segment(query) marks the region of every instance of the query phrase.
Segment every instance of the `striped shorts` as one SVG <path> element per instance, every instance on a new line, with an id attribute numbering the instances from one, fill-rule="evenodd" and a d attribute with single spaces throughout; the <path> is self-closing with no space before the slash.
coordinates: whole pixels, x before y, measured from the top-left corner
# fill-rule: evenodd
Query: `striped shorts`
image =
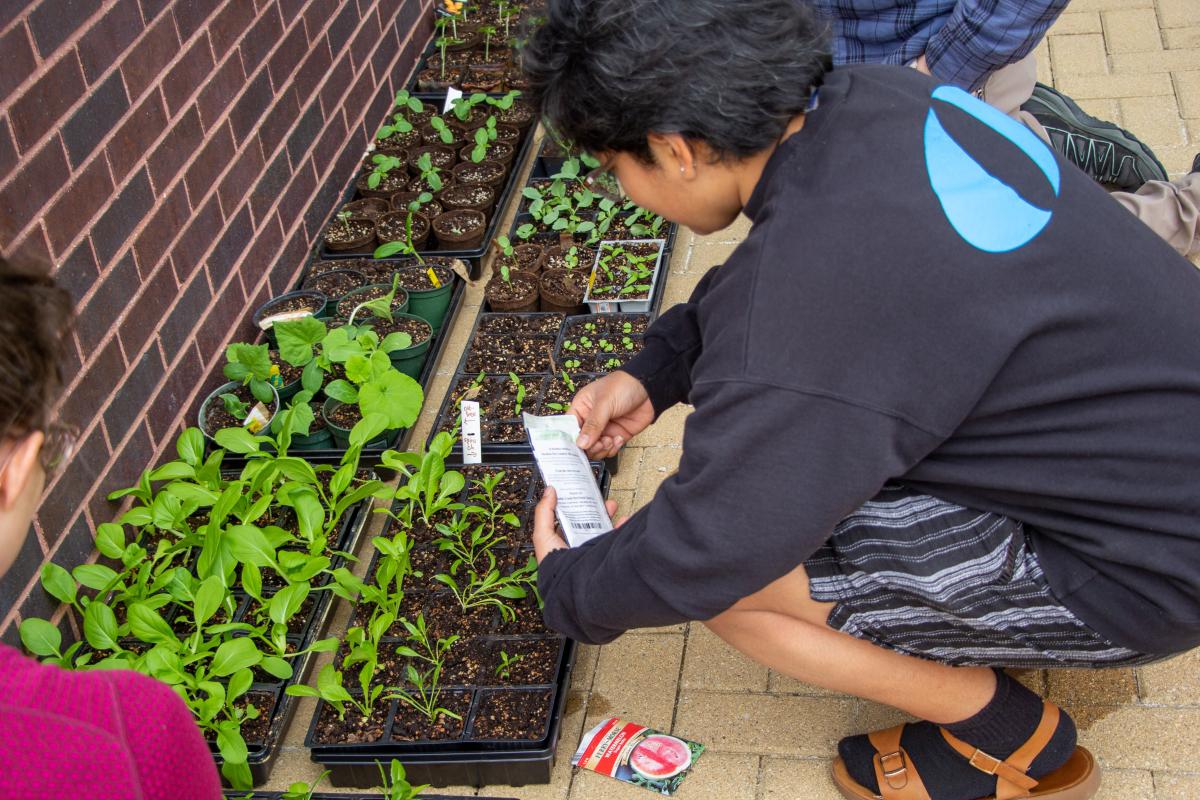
<path id="1" fill-rule="evenodd" d="M 1163 658 L 1139 653 L 1111 643 L 1065 608 L 1053 595 L 1021 522 L 993 513 L 974 510 L 892 484 L 839 524 L 830 539 L 805 562 L 813 600 L 836 603 L 826 622 L 830 627 L 899 652 L 950 664 L 1024 668 L 1136 666 Z"/>

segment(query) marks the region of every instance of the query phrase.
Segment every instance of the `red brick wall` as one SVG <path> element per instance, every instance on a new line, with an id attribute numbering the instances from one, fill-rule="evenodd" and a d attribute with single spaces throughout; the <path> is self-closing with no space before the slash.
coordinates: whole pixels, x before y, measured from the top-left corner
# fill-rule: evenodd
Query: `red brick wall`
<path id="1" fill-rule="evenodd" d="M 255 306 L 292 283 L 372 134 L 379 125 L 431 32 L 431 0 L 40 0 L 0 3 L 0 252 L 20 252 L 49 262 L 77 302 L 78 322 L 71 344 L 63 416 L 81 427 L 79 450 L 67 469 L 48 487 L 37 521 L 16 565 L 0 583 L 0 637 L 13 644 L 21 616 L 51 614 L 54 602 L 36 585 L 41 564 L 48 558 L 70 569 L 92 556 L 94 525 L 113 518 L 118 507 L 105 499 L 108 492 L 134 483 L 140 472 L 173 446 L 173 436 L 192 419 L 204 378 L 217 368 L 230 337 L 251 335 L 247 320 Z"/>

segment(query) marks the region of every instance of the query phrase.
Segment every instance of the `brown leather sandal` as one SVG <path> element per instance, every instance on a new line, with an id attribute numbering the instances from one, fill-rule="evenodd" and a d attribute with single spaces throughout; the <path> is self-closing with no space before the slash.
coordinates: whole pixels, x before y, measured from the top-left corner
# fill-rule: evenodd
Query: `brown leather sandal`
<path id="1" fill-rule="evenodd" d="M 1032 736 L 1006 760 L 997 759 L 957 738 L 942 728 L 941 732 L 947 743 L 976 769 L 996 777 L 996 794 L 982 800 L 1015 800 L 1019 798 L 1034 798 L 1038 800 L 1088 800 L 1099 790 L 1100 771 L 1091 752 L 1078 746 L 1063 766 L 1037 781 L 1026 774 L 1029 766 L 1050 740 L 1059 723 L 1059 707 L 1044 701 L 1042 719 Z M 881 795 L 873 793 L 852 778 L 840 756 L 833 763 L 833 780 L 842 795 L 849 800 L 931 800 L 914 763 L 900 744 L 904 725 L 869 733 L 869 740 L 875 748 L 874 767 Z"/>

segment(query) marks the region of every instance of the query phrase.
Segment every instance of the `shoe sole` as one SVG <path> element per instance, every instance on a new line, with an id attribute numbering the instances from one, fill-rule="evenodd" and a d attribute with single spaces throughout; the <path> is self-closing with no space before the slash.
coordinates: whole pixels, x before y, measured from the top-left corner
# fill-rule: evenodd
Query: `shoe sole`
<path id="1" fill-rule="evenodd" d="M 1047 90 L 1045 95 L 1031 97 L 1021 108 L 1037 117 L 1037 106 L 1044 108 L 1047 113 L 1068 121 L 1072 126 L 1093 137 L 1111 140 L 1153 165 L 1157 171 L 1156 175 L 1146 176 L 1146 180 L 1167 180 L 1167 173 L 1162 164 L 1147 146 L 1129 132 L 1113 123 L 1100 120 L 1087 114 L 1074 101 L 1040 82 L 1037 87 Z"/>

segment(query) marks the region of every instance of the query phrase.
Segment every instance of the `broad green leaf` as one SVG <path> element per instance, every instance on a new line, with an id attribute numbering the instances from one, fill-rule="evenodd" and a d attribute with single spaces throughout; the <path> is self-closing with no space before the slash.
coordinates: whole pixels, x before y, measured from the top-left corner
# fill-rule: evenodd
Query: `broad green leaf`
<path id="1" fill-rule="evenodd" d="M 76 600 L 77 587 L 76 582 L 64 568 L 52 562 L 47 562 L 43 567 L 41 575 L 41 583 L 44 589 L 53 597 L 61 602 L 70 604 Z"/>
<path id="2" fill-rule="evenodd" d="M 345 702 L 350 701 L 351 697 L 342 684 L 342 675 L 330 664 L 326 664 L 318 675 L 318 690 L 322 699 Z"/>
<path id="3" fill-rule="evenodd" d="M 128 606 L 127 613 L 130 629 L 134 636 L 146 642 L 154 644 L 165 644 L 173 649 L 179 646 L 176 634 L 159 614 L 146 603 L 135 603 Z"/>
<path id="4" fill-rule="evenodd" d="M 405 332 L 391 332 L 384 339 L 381 346 L 385 352 L 390 353 L 400 350 L 406 349 L 412 346 L 412 339 L 411 335 Z"/>
<path id="5" fill-rule="evenodd" d="M 219 576 L 213 575 L 200 582 L 194 593 L 193 608 L 193 618 L 197 627 L 203 626 L 215 613 L 219 608 L 226 594 L 226 589 Z"/>
<path id="6" fill-rule="evenodd" d="M 242 585 L 243 590 L 249 595 L 257 599 L 261 599 L 262 595 L 262 580 L 260 568 L 253 564 L 243 562 L 241 571 Z"/>
<path id="7" fill-rule="evenodd" d="M 194 467 L 200 465 L 203 459 L 205 446 L 203 433 L 197 428 L 189 427 L 177 438 L 176 448 L 180 458 L 186 463 Z"/>
<path id="8" fill-rule="evenodd" d="M 302 388 L 306 391 L 315 394 L 320 391 L 324 382 L 325 374 L 320 368 L 318 361 L 314 359 L 310 361 L 305 365 L 301 378 Z"/>
<path id="9" fill-rule="evenodd" d="M 271 546 L 262 530 L 252 525 L 234 525 L 228 529 L 227 534 L 230 550 L 234 557 L 241 563 L 254 565 L 261 568 L 274 565 L 276 556 L 275 550 Z"/>
<path id="10" fill-rule="evenodd" d="M 228 763 L 245 764 L 248 757 L 248 749 L 240 731 L 240 726 L 236 721 L 226 720 L 219 723 L 217 727 L 217 745 L 222 757 Z"/>
<path id="11" fill-rule="evenodd" d="M 195 474 L 195 467 L 181 461 L 172 461 L 153 470 L 150 474 L 150 478 L 155 481 L 162 480 L 169 480 L 188 479 L 193 478 Z"/>
<path id="12" fill-rule="evenodd" d="M 327 331 L 325 323 L 316 317 L 310 316 L 297 320 L 278 323 L 273 327 L 281 358 L 294 366 L 305 366 L 313 360 L 313 346 L 320 343 L 326 335 Z"/>
<path id="13" fill-rule="evenodd" d="M 293 674 L 293 669 L 289 662 L 277 656 L 265 656 L 259 666 L 265 671 L 273 676 L 282 680 L 286 680 L 291 678 Z"/>
<path id="14" fill-rule="evenodd" d="M 420 412 L 424 397 L 420 384 L 412 378 L 396 370 L 392 370 L 362 387 L 360 393 L 359 404 L 364 416 L 374 413 L 383 414 L 387 421 L 386 428 L 408 428 L 414 423 Z"/>
<path id="15" fill-rule="evenodd" d="M 263 655 L 249 638 L 241 637 L 223 643 L 217 650 L 213 657 L 210 667 L 211 674 L 218 677 L 228 677 L 238 670 L 254 666 L 262 660 Z"/>
<path id="16" fill-rule="evenodd" d="M 22 642 L 27 649 L 36 656 L 43 657 L 58 655 L 61 644 L 61 632 L 52 624 L 46 620 L 32 617 L 23 620 L 19 628 L 19 634 Z"/>
<path id="17" fill-rule="evenodd" d="M 309 594 L 310 588 L 308 584 L 301 582 L 280 589 L 271 599 L 268 606 L 269 618 L 277 624 L 284 624 L 298 611 Z"/>
<path id="18" fill-rule="evenodd" d="M 257 438 L 244 428 L 226 428 L 218 431 L 213 435 L 219 446 L 234 453 L 245 454 L 256 452 L 261 449 L 261 445 Z"/>
<path id="19" fill-rule="evenodd" d="M 72 572 L 75 581 L 84 586 L 98 591 L 107 589 L 116 582 L 118 575 L 112 568 L 101 564 L 84 564 L 75 568 Z"/>
<path id="20" fill-rule="evenodd" d="M 226 690 L 226 696 L 228 701 L 232 701 L 241 696 L 249 689 L 253 681 L 253 671 L 247 668 L 243 668 L 234 673 L 230 678 Z"/>
<path id="21" fill-rule="evenodd" d="M 126 547 L 124 532 L 122 525 L 111 523 L 102 523 L 97 528 L 95 541 L 98 551 L 103 555 L 110 558 L 119 558 L 124 554 Z"/>
<path id="22" fill-rule="evenodd" d="M 118 627 L 114 613 L 111 608 L 101 602 L 92 602 L 86 607 L 84 615 L 84 632 L 86 640 L 90 646 L 98 650 L 105 650 L 116 649 L 118 634 Z"/>
<path id="23" fill-rule="evenodd" d="M 364 413 L 363 419 L 356 423 L 351 430 L 349 437 L 349 442 L 352 448 L 361 448 L 384 432 L 388 427 L 389 420 L 385 414 L 377 412 Z"/>
<path id="24" fill-rule="evenodd" d="M 354 403 L 358 402 L 359 396 L 358 390 L 352 385 L 344 380 L 338 379 L 328 384 L 324 390 L 327 396 L 343 403 Z"/>

